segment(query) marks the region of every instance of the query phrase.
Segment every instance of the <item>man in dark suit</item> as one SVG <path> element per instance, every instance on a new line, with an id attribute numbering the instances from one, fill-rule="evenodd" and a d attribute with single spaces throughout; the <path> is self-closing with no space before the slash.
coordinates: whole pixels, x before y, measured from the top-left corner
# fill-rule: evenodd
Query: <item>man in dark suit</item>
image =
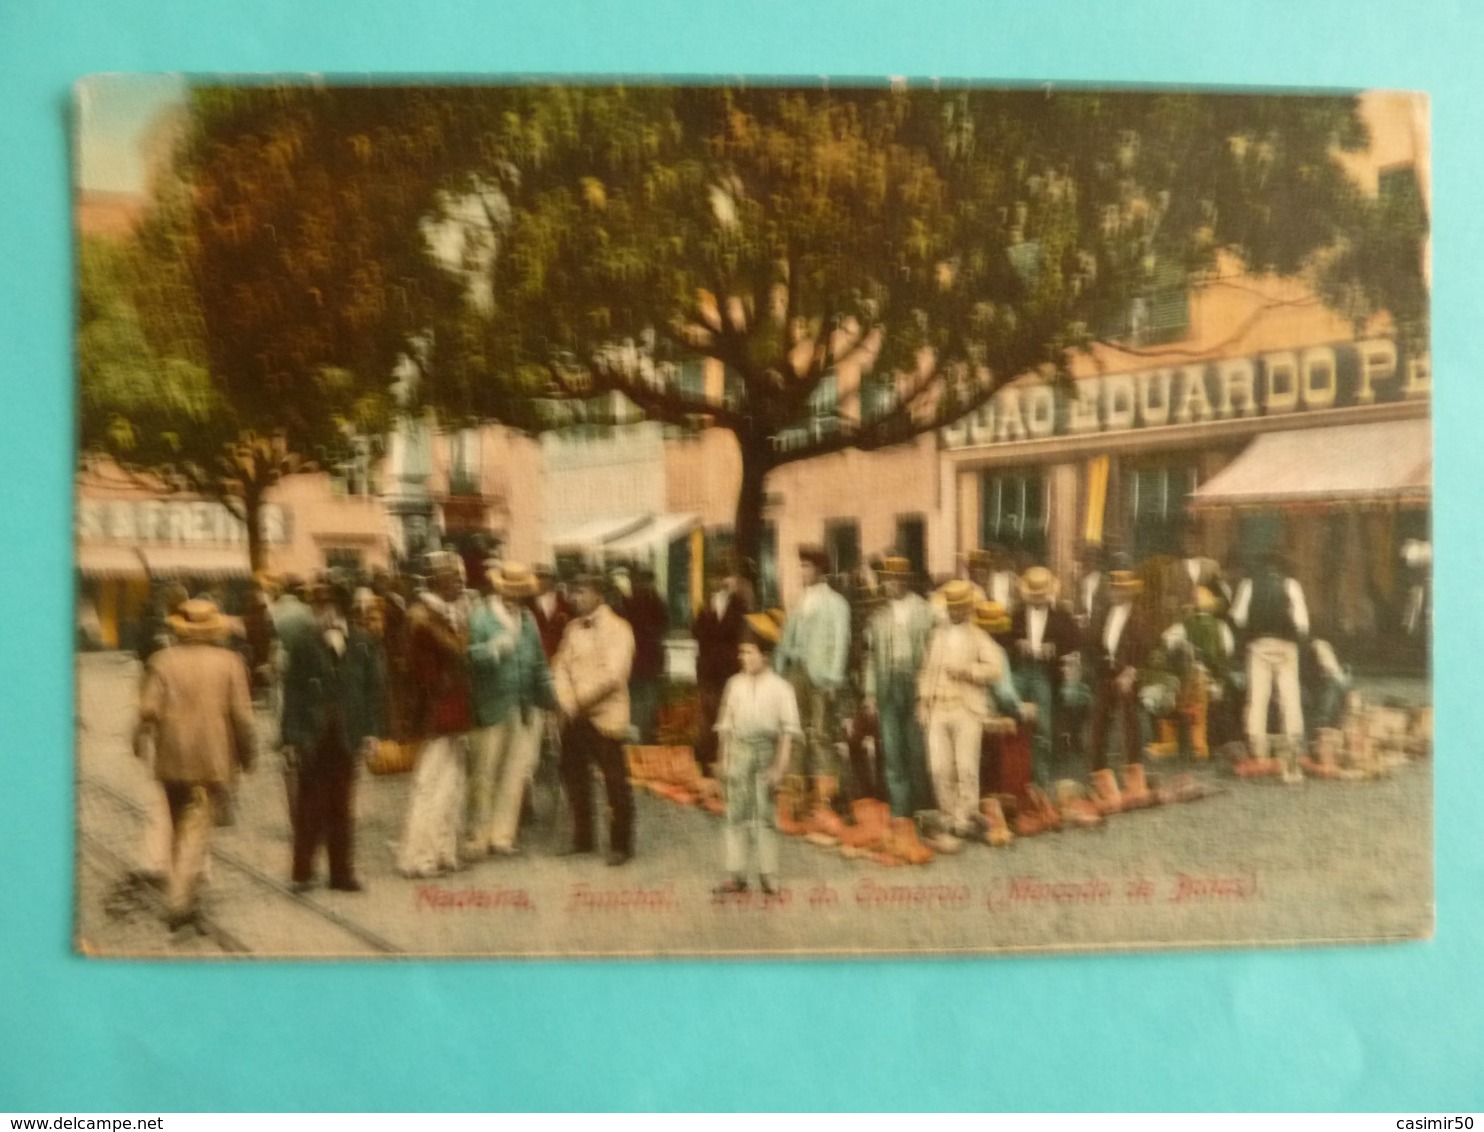
<path id="1" fill-rule="evenodd" d="M 1144 665 L 1149 647 L 1149 631 L 1133 601 L 1142 588 L 1142 581 L 1130 570 L 1112 570 L 1109 575 L 1108 593 L 1109 603 L 1090 631 L 1087 642 L 1091 682 L 1094 694 L 1091 724 L 1091 760 L 1094 771 L 1106 770 L 1108 732 L 1116 713 L 1120 717 L 1125 762 L 1129 765 L 1142 764 L 1142 747 L 1137 680 L 1139 669 Z"/>
<path id="2" fill-rule="evenodd" d="M 695 615 L 691 628 L 697 647 L 696 672 L 700 711 L 700 731 L 697 741 L 696 756 L 704 774 L 711 777 L 717 754 L 717 738 L 715 731 L 723 691 L 728 680 L 740 670 L 738 654 L 748 608 L 736 574 L 729 573 L 714 581 L 708 601 Z"/>
<path id="3" fill-rule="evenodd" d="M 312 884 L 314 858 L 322 842 L 327 848 L 332 889 L 353 892 L 363 889 L 353 870 L 352 794 L 357 760 L 366 756 L 385 733 L 383 702 L 385 677 L 383 653 L 362 626 L 348 622 L 348 594 L 324 580 L 313 587 L 312 617 L 289 620 L 279 629 L 285 660 L 281 732 L 285 760 L 297 769 L 291 884 L 300 892 Z"/>
<path id="4" fill-rule="evenodd" d="M 1033 777 L 1040 786 L 1051 785 L 1061 753 L 1058 748 L 1061 728 L 1059 710 L 1065 662 L 1080 648 L 1080 634 L 1071 614 L 1055 605 L 1059 588 L 1055 576 L 1045 566 L 1033 566 L 1022 574 L 1019 580 L 1020 605 L 1012 615 L 1009 653 L 1016 689 L 1022 702 L 1035 704 L 1035 730 L 1032 740 Z"/>
<path id="5" fill-rule="evenodd" d="M 642 566 L 633 571 L 631 592 L 619 613 L 630 625 L 634 634 L 635 650 L 629 685 L 633 728 L 638 744 L 653 744 L 663 679 L 666 667 L 665 638 L 669 627 L 667 606 L 655 588 L 654 571 Z"/>
<path id="6" fill-rule="evenodd" d="M 541 638 L 542 646 L 548 662 L 553 658 L 560 644 L 567 624 L 571 617 L 571 609 L 567 599 L 555 588 L 555 572 L 549 564 L 538 564 L 533 569 L 537 585 L 537 592 L 529 601 L 529 607 Z"/>

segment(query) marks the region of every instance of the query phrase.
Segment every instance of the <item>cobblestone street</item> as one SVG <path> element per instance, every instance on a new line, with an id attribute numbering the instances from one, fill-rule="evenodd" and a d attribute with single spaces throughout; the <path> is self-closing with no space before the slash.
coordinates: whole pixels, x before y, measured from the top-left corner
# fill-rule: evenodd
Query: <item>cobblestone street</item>
<path id="1" fill-rule="evenodd" d="M 395 874 L 391 847 L 404 813 L 410 776 L 359 776 L 356 793 L 358 870 L 367 892 L 288 891 L 289 827 L 277 755 L 269 750 L 238 790 L 235 824 L 216 830 L 204 904 L 212 932 L 167 934 L 149 900 L 121 883 L 140 858 L 145 817 L 155 785 L 128 751 L 139 667 L 123 654 L 97 653 L 79 658 L 78 947 L 93 953 L 204 957 L 238 954 L 322 956 L 746 952 L 965 951 L 1405 938 L 1431 930 L 1431 767 L 1424 759 L 1376 782 L 1310 782 L 1299 788 L 1200 774 L 1223 792 L 1201 801 L 1116 817 L 1100 829 L 1043 835 L 997 851 L 976 844 L 919 868 L 882 868 L 786 838 L 781 897 L 715 900 L 710 889 L 720 878 L 720 819 L 639 793 L 637 858 L 623 869 L 606 869 L 600 857 L 557 858 L 565 838 L 560 797 L 539 789 L 523 857 L 490 860 L 436 881 L 410 881 Z M 1370 690 L 1418 698 L 1422 685 L 1414 683 Z"/>

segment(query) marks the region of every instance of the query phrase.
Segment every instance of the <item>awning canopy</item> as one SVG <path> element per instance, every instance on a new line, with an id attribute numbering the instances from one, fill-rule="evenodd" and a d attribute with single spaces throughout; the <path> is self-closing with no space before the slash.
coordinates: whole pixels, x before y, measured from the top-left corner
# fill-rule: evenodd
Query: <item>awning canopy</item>
<path id="1" fill-rule="evenodd" d="M 667 546 L 673 540 L 688 534 L 700 525 L 700 515 L 679 513 L 652 516 L 643 526 L 603 546 L 603 554 L 613 556 L 639 555 Z"/>
<path id="2" fill-rule="evenodd" d="M 1353 424 L 1267 433 L 1256 438 L 1234 461 L 1191 494 L 1191 507 L 1204 508 L 1323 503 L 1426 503 L 1431 499 L 1432 475 L 1431 421 L 1422 419 Z"/>
<path id="3" fill-rule="evenodd" d="M 558 532 L 550 540 L 554 552 L 600 552 L 606 545 L 631 533 L 646 525 L 651 520 L 648 515 L 641 514 L 614 518 L 593 519 Z"/>
<path id="4" fill-rule="evenodd" d="M 119 546 L 84 546 L 79 547 L 77 553 L 77 568 L 84 576 L 103 578 L 144 579 L 146 575 L 144 563 L 135 547 Z"/>
<path id="5" fill-rule="evenodd" d="M 249 577 L 251 573 L 246 546 L 237 549 L 205 547 L 173 546 L 139 548 L 152 577 L 191 577 L 214 578 Z"/>

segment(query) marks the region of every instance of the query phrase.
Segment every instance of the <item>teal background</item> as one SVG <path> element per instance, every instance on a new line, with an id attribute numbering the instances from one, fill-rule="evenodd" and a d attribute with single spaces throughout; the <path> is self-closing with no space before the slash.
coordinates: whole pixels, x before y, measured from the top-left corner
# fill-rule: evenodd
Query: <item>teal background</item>
<path id="1" fill-rule="evenodd" d="M 581 3 L 576 0 L 188 3 L 183 0 L 0 0 L 0 857 L 0 1111 L 609 1108 L 1367 1109 L 1453 1111 L 1484 1108 L 1484 851 L 1481 847 L 1483 705 L 1473 667 L 1484 614 L 1475 573 L 1484 541 L 1473 511 L 1484 462 L 1473 440 L 1484 403 L 1480 338 L 1484 9 L 1459 2 L 1132 2 L 711 2 Z M 1434 113 L 1437 606 L 1437 940 L 1386 948 L 903 962 L 407 963 L 392 965 L 164 965 L 83 961 L 69 955 L 72 844 L 70 698 L 70 256 L 66 114 L 70 82 L 92 71 L 574 73 L 941 75 L 989 79 L 1403 87 L 1430 91 Z"/>

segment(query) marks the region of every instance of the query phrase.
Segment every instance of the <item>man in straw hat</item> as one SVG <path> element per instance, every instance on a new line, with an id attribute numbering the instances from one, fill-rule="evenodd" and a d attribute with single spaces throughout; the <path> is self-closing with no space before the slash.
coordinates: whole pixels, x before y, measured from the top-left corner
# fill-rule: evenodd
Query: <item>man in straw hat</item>
<path id="1" fill-rule="evenodd" d="M 522 798 L 538 759 L 545 723 L 545 712 L 556 707 L 555 693 L 538 628 L 525 602 L 536 590 L 534 573 L 519 563 L 492 563 L 486 574 L 493 593 L 474 604 L 469 617 L 469 650 L 476 729 L 471 736 L 468 830 L 464 847 L 466 857 L 515 854 Z"/>
<path id="2" fill-rule="evenodd" d="M 872 614 L 866 626 L 866 655 L 863 684 L 867 710 L 875 714 L 879 722 L 886 786 L 893 816 L 906 818 L 932 805 L 932 792 L 928 777 L 925 738 L 916 717 L 917 682 L 937 620 L 929 602 L 908 588 L 912 565 L 905 557 L 886 556 L 879 571 L 884 600 Z"/>
<path id="3" fill-rule="evenodd" d="M 468 630 L 463 564 L 458 556 L 442 550 L 427 554 L 429 589 L 418 594 L 405 619 L 411 736 L 420 746 L 403 836 L 397 850 L 397 867 L 405 876 L 424 877 L 455 870 L 461 865 L 458 854 L 466 787 L 465 744 L 473 723 L 472 698 L 467 658 Z"/>
<path id="4" fill-rule="evenodd" d="M 330 888 L 357 893 L 362 887 L 353 869 L 353 791 L 357 760 L 368 757 L 386 732 L 384 703 L 385 667 L 380 648 L 363 627 L 348 620 L 349 593 L 325 577 L 311 589 L 312 622 L 299 618 L 286 623 L 281 642 L 284 658 L 281 740 L 285 762 L 294 768 L 292 884 L 301 891 L 310 887 L 318 846 L 326 845 Z"/>
<path id="5" fill-rule="evenodd" d="M 791 684 L 774 673 L 767 662 L 781 636 L 781 610 L 747 615 L 745 633 L 738 649 L 740 670 L 727 681 L 716 726 L 721 748 L 721 774 L 725 791 L 724 864 L 729 878 L 715 890 L 719 896 L 747 891 L 748 841 L 752 842 L 762 891 L 770 895 L 778 892 L 779 852 L 773 797 L 787 770 L 793 744 L 803 738 L 796 698 Z"/>
<path id="6" fill-rule="evenodd" d="M 1150 645 L 1148 628 L 1133 601 L 1142 589 L 1142 582 L 1131 570 L 1113 569 L 1108 578 L 1108 604 L 1099 621 L 1092 626 L 1088 642 L 1090 682 L 1094 691 L 1091 719 L 1091 759 L 1095 787 L 1099 796 L 1112 801 L 1120 792 L 1107 763 L 1108 734 L 1115 715 L 1120 718 L 1126 774 L 1135 795 L 1143 795 L 1142 734 L 1137 682 L 1139 670 L 1145 664 Z"/>
<path id="7" fill-rule="evenodd" d="M 828 555 L 821 546 L 800 546 L 798 554 L 803 590 L 788 617 L 775 658 L 779 671 L 794 686 L 806 738 L 794 760 L 795 773 L 803 780 L 802 797 L 789 799 L 795 817 L 813 818 L 815 810 L 830 810 L 838 789 L 839 769 L 835 740 L 837 698 L 845 687 L 849 657 L 851 611 L 848 601 L 825 581 L 829 565 Z"/>
<path id="8" fill-rule="evenodd" d="M 1026 570 L 1018 579 L 1021 604 L 1011 617 L 1011 657 L 1017 689 L 1021 699 L 1035 705 L 1035 732 L 1031 743 L 1035 782 L 1048 787 L 1057 775 L 1059 732 L 1059 705 L 1065 665 L 1080 649 L 1080 634 L 1071 615 L 1055 605 L 1060 586 L 1049 568 L 1037 565 Z"/>
<path id="9" fill-rule="evenodd" d="M 603 775 L 611 818 L 608 865 L 621 866 L 632 858 L 634 851 L 634 805 L 622 748 L 630 726 L 629 683 L 635 648 L 631 626 L 605 604 L 602 577 L 588 573 L 573 580 L 570 593 L 574 611 L 551 667 L 556 697 L 564 723 L 560 771 L 573 813 L 573 840 L 567 854 L 590 854 L 596 847 L 592 807 L 592 764 L 596 764 Z"/>
<path id="10" fill-rule="evenodd" d="M 167 892 L 166 922 L 173 930 L 193 920 L 196 910 L 196 890 L 207 856 L 210 831 L 240 768 L 248 771 L 256 759 L 256 737 L 247 670 L 240 656 L 221 645 L 230 630 L 226 619 L 211 600 L 197 599 L 182 602 L 167 620 L 178 643 L 151 656 L 144 679 L 133 749 L 142 758 L 153 744 L 155 776 L 162 784 L 169 809 L 172 833 Z"/>
<path id="11" fill-rule="evenodd" d="M 976 594 L 968 581 L 954 580 L 941 591 L 949 620 L 934 631 L 917 684 L 917 720 L 926 732 L 930 770 L 938 809 L 946 817 L 946 827 L 930 844 L 939 849 L 952 849 L 958 838 L 972 835 L 979 806 L 979 771 L 983 728 L 990 715 L 989 690 L 1003 675 L 1002 652 L 989 636 L 972 622 Z"/>

